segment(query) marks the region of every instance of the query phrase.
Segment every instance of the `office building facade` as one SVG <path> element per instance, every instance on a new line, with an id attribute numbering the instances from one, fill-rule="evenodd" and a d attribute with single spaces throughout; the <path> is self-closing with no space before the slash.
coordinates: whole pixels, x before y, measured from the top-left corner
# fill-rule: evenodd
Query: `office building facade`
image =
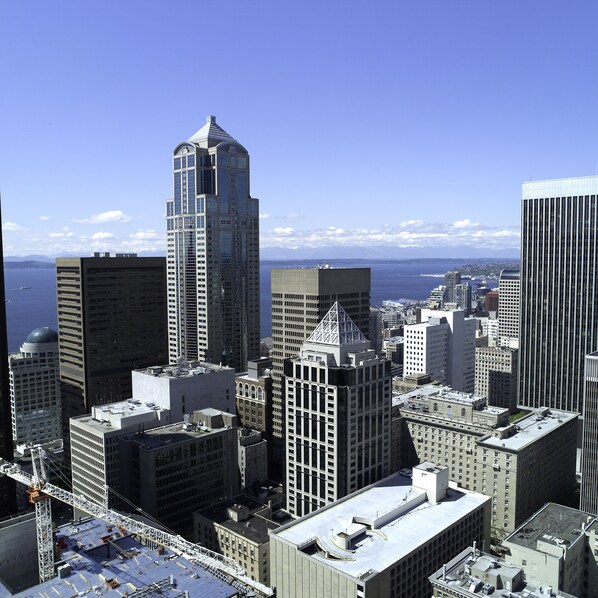
<path id="1" fill-rule="evenodd" d="M 519 334 L 520 300 L 520 271 L 516 270 L 503 270 L 500 275 L 499 282 L 498 312 L 499 326 L 499 341 L 501 345 L 509 346 L 514 348 L 518 348 Z"/>
<path id="2" fill-rule="evenodd" d="M 545 406 L 581 413 L 583 404 L 584 365 L 585 355 L 598 349 L 598 176 L 530 182 L 523 183 L 522 197 L 521 264 L 520 292 L 521 300 L 519 404 L 529 407 Z"/>
<path id="3" fill-rule="evenodd" d="M 108 254 L 98 254 L 88 258 L 60 258 L 56 260 L 57 301 L 60 369 L 63 407 L 63 422 L 66 427 L 70 417 L 89 413 L 93 406 L 129 399 L 132 391 L 131 370 L 167 362 L 166 291 L 165 259 L 157 257 L 143 258 L 128 253 L 112 257 Z"/>
<path id="4" fill-rule="evenodd" d="M 474 393 L 479 396 L 487 397 L 489 405 L 506 408 L 513 412 L 517 411 L 517 396 L 518 350 L 502 346 L 476 347 L 475 354 L 475 384 Z"/>
<path id="5" fill-rule="evenodd" d="M 275 479 L 284 479 L 283 468 L 285 449 L 285 408 L 283 370 L 284 360 L 299 354 L 302 345 L 337 300 L 367 339 L 369 332 L 370 304 L 370 268 L 332 268 L 324 265 L 316 268 L 296 269 L 273 269 L 271 274 L 272 306 L 273 376 L 274 380 L 272 408 L 272 436 L 273 472 Z"/>
<path id="6" fill-rule="evenodd" d="M 167 201 L 168 326 L 170 362 L 174 363 L 181 357 L 188 360 L 201 360 L 228 365 L 239 371 L 244 371 L 248 360 L 259 358 L 260 332 L 259 286 L 259 223 L 258 200 L 250 196 L 250 168 L 248 151 L 217 124 L 215 116 L 209 116 L 206 124 L 189 139 L 177 145 L 173 153 L 173 198 Z"/>
<path id="7" fill-rule="evenodd" d="M 14 445 L 28 447 L 38 444 L 48 444 L 62 439 L 61 389 L 59 372 L 58 333 L 44 326 L 31 332 L 21 347 L 19 353 L 9 354 L 9 365 L 11 407 Z"/>
<path id="8" fill-rule="evenodd" d="M 577 414 L 545 409 L 539 409 L 513 423 L 509 423 L 508 409 L 488 406 L 487 399 L 432 386 L 423 386 L 393 399 L 393 437 L 400 437 L 400 443 L 394 443 L 392 461 L 403 467 L 424 461 L 430 461 L 449 467 L 451 479 L 463 487 L 492 497 L 491 525 L 493 537 L 500 540 L 548 500 L 568 500 L 575 488 L 575 471 Z"/>
<path id="9" fill-rule="evenodd" d="M 335 303 L 304 344 L 299 355 L 285 361 L 287 441 L 286 452 L 287 474 L 286 478 L 287 510 L 291 515 L 302 516 L 388 475 L 390 463 L 390 447 L 391 385 L 390 362 L 378 356 L 369 347 L 369 342 L 339 304 Z"/>
<path id="10" fill-rule="evenodd" d="M 594 352 L 586 356 L 585 365 L 585 373 L 583 413 L 583 429 L 581 475 L 580 506 L 582 510 L 598 514 L 598 352 Z"/>
<path id="11" fill-rule="evenodd" d="M 373 597 L 404 598 L 429 598 L 432 592 L 428 577 L 453 555 L 475 542 L 481 547 L 489 546 L 488 522 L 490 498 L 449 485 L 447 468 L 424 462 L 414 470 L 412 478 L 395 474 L 271 532 L 270 540 L 271 568 L 270 582 L 280 598 L 368 598 Z"/>

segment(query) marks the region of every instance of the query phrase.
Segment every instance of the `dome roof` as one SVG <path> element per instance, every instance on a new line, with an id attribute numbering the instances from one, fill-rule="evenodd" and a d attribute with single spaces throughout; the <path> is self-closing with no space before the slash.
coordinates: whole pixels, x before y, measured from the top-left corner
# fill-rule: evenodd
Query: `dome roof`
<path id="1" fill-rule="evenodd" d="M 28 335 L 26 342 L 28 343 L 41 344 L 50 343 L 54 343 L 58 342 L 58 333 L 52 329 L 48 327 L 42 327 L 34 330 Z"/>

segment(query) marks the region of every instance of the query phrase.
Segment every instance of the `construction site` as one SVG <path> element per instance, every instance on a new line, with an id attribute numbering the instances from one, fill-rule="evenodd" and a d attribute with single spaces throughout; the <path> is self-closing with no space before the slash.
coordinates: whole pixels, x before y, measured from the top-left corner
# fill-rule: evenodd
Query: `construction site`
<path id="1" fill-rule="evenodd" d="M 0 459 L 0 474 L 26 486 L 29 502 L 35 507 L 35 513 L 27 513 L 4 521 L 0 527 L 0 597 L 68 597 L 97 595 L 134 597 L 167 596 L 200 596 L 204 598 L 266 598 L 276 595 L 270 588 L 246 576 L 244 571 L 235 561 L 150 524 L 141 518 L 134 518 L 77 496 L 48 482 L 42 451 L 37 449 L 32 458 L 33 473 L 28 473 L 18 465 Z M 52 522 L 52 500 L 90 515 L 55 527 Z"/>

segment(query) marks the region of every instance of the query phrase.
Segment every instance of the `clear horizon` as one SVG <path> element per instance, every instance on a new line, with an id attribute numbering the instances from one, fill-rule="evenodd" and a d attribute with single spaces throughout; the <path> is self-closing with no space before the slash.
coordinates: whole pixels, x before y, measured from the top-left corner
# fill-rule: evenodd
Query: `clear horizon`
<path id="1" fill-rule="evenodd" d="M 0 62 L 3 86 L 0 163 L 5 255 L 88 254 L 97 251 L 152 253 L 165 250 L 165 200 L 172 195 L 172 149 L 202 126 L 208 114 L 215 114 L 220 125 L 248 149 L 251 157 L 251 194 L 260 199 L 262 252 L 286 255 L 388 253 L 389 260 L 423 254 L 516 255 L 519 251 L 521 181 L 592 175 L 598 172 L 597 137 L 598 46 L 595 42 L 598 3 L 579 0 L 574 9 L 554 0 L 506 1 L 496 4 L 465 0 L 398 3 L 384 0 L 368 8 L 358 1 L 282 4 L 266 0 L 253 3 L 202 4 L 186 0 L 174 5 L 162 1 L 85 3 L 69 0 L 53 5 L 35 1 L 27 3 L 4 3 L 0 9 Z"/>

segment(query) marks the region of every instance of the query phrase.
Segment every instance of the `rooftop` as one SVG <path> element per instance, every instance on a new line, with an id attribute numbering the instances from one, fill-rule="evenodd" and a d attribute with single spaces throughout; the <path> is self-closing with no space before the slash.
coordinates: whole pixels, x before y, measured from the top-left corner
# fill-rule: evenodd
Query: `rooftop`
<path id="1" fill-rule="evenodd" d="M 307 343 L 313 343 L 338 346 L 351 345 L 362 343 L 369 345 L 369 343 L 357 326 L 338 302 L 335 302 L 328 312 L 318 324 L 308 339 Z"/>
<path id="2" fill-rule="evenodd" d="M 503 540 L 524 547 L 542 551 L 541 544 L 544 543 L 566 547 L 570 545 L 583 535 L 583 530 L 598 522 L 598 516 L 575 509 L 552 503 L 548 503 L 508 536 Z"/>
<path id="3" fill-rule="evenodd" d="M 483 506 L 491 498 L 461 489 L 449 488 L 446 497 L 435 505 L 428 501 L 426 491 L 413 485 L 407 476 L 397 473 L 280 528 L 271 534 L 294 545 L 314 558 L 347 575 L 358 578 L 373 570 L 381 572 L 445 530 L 454 522 Z M 343 542 L 351 541 L 351 550 L 343 548 Z"/>
<path id="4" fill-rule="evenodd" d="M 239 145 L 237 141 L 216 123 L 216 117 L 211 115 L 206 117 L 206 124 L 195 133 L 189 140 L 189 141 L 198 145 L 203 148 L 207 148 L 215 146 L 222 142 L 230 142 Z"/>
<path id="5" fill-rule="evenodd" d="M 211 434 L 220 432 L 225 428 L 214 429 L 193 424 L 181 423 L 176 423 L 156 428 L 132 435 L 128 439 L 142 446 L 147 449 L 154 449 L 173 444 L 199 438 Z"/>
<path id="6" fill-rule="evenodd" d="M 237 590 L 216 578 L 201 567 L 167 549 L 154 550 L 137 542 L 128 532 L 120 530 L 98 519 L 90 518 L 58 528 L 58 539 L 61 550 L 56 562 L 59 568 L 59 576 L 20 593 L 12 595 L 0 584 L 0 598 L 11 596 L 22 598 L 34 595 L 41 596 L 71 597 L 91 594 L 117 598 L 124 596 L 157 596 L 179 597 L 186 592 L 191 596 L 203 596 L 212 598 L 231 598 L 238 595 Z"/>
<path id="7" fill-rule="evenodd" d="M 144 402 L 137 399 L 127 399 L 129 400 L 104 405 L 100 405 L 92 407 L 92 413 L 90 414 L 73 418 L 79 424 L 83 424 L 90 429 L 104 432 L 112 430 L 117 430 L 128 427 L 130 425 L 137 425 L 142 423 L 157 422 L 161 420 L 167 422 L 170 411 L 151 402 Z"/>
<path id="8" fill-rule="evenodd" d="M 562 425 L 578 418 L 578 414 L 569 412 L 545 408 L 537 409 L 529 415 L 519 420 L 512 427 L 516 432 L 507 437 L 501 437 L 501 435 L 490 437 L 479 442 L 480 446 L 492 448 L 499 448 L 515 450 L 519 450 L 527 445 L 552 432 Z"/>
<path id="9" fill-rule="evenodd" d="M 177 365 L 170 365 L 154 366 L 134 371 L 140 373 L 155 377 L 166 378 L 184 378 L 224 371 L 234 371 L 232 368 L 207 362 L 201 362 L 197 361 L 187 362 L 182 358 Z"/>
<path id="10" fill-rule="evenodd" d="M 545 598 L 549 596 L 561 598 L 574 598 L 568 594 L 555 591 L 547 592 L 547 588 L 532 586 L 525 581 L 522 569 L 505 561 L 479 551 L 474 548 L 467 548 L 429 578 L 433 584 L 454 592 L 459 592 L 459 596 L 474 597 L 484 597 L 491 595 L 495 598 Z"/>
<path id="11" fill-rule="evenodd" d="M 292 520 L 292 516 L 282 510 L 278 510 L 270 516 L 269 508 L 262 503 L 246 495 L 241 495 L 224 502 L 219 503 L 211 507 L 201 510 L 197 514 L 229 530 L 237 535 L 245 537 L 252 542 L 262 544 L 269 541 L 269 532 Z M 239 506 L 247 508 L 248 512 L 246 517 L 241 516 L 237 522 L 229 517 L 229 510 Z"/>

